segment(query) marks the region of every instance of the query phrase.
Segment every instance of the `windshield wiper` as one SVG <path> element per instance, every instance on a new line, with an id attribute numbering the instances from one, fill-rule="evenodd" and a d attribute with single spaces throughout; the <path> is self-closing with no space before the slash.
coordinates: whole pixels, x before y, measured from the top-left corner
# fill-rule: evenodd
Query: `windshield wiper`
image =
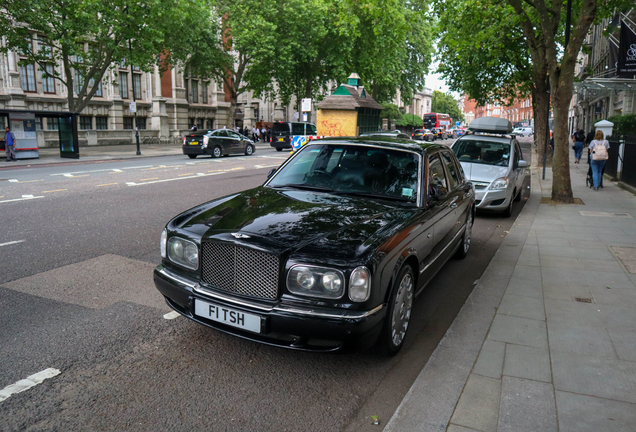
<path id="1" fill-rule="evenodd" d="M 282 185 L 270 186 L 277 189 L 282 188 L 288 188 L 286 187 L 305 190 L 307 190 L 325 192 L 331 192 L 335 191 L 331 188 L 319 186 L 310 185 L 302 184 L 286 184 Z"/>

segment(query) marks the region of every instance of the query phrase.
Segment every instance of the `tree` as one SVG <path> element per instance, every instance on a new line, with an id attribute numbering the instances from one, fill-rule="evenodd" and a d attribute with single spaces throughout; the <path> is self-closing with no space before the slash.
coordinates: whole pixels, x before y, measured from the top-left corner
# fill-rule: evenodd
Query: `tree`
<path id="1" fill-rule="evenodd" d="M 579 52 L 593 22 L 598 21 L 616 10 L 633 6 L 633 0 L 573 0 L 572 5 L 572 27 L 571 36 L 566 47 L 562 38 L 566 11 L 563 8 L 564 2 L 555 0 L 496 0 L 510 5 L 514 10 L 524 34 L 535 68 L 535 80 L 544 79 L 538 76 L 537 66 L 541 60 L 546 64 L 550 83 L 552 104 L 554 115 L 554 140 L 555 144 L 553 166 L 552 199 L 557 202 L 568 203 L 574 202 L 572 192 L 569 165 L 569 150 L 568 111 L 573 92 L 574 72 Z"/>
<path id="2" fill-rule="evenodd" d="M 383 103 L 384 108 L 380 114 L 380 119 L 388 119 L 388 129 L 391 130 L 392 128 L 391 124 L 391 120 L 395 120 L 394 124 L 397 124 L 402 119 L 403 115 L 398 106 L 392 103 Z"/>
<path id="3" fill-rule="evenodd" d="M 188 51 L 172 51 L 168 41 L 176 38 L 167 36 L 179 32 L 182 40 L 193 40 L 193 35 L 202 28 L 191 17 L 210 17 L 210 8 L 203 0 L 185 0 L 178 2 L 167 0 L 148 0 L 144 2 L 118 2 L 111 0 L 0 0 L 0 7 L 4 12 L 0 17 L 0 35 L 6 38 L 7 44 L 2 47 L 3 51 L 13 50 L 21 53 L 21 66 L 34 64 L 41 70 L 44 78 L 51 77 L 61 82 L 67 89 L 68 109 L 73 112 L 81 112 L 98 90 L 105 72 L 125 58 L 127 63 L 147 71 L 157 63 L 160 52 L 177 61 L 187 61 Z M 52 73 L 45 72 L 51 63 L 63 65 L 61 71 L 54 68 Z M 207 22 L 207 26 L 213 26 L 213 22 Z"/>
<path id="4" fill-rule="evenodd" d="M 454 121 L 464 122 L 464 117 L 460 110 L 456 101 L 451 94 L 435 90 L 434 92 L 433 90 L 431 109 L 432 112 L 449 114 Z"/>
<path id="5" fill-rule="evenodd" d="M 345 0 L 346 9 L 339 19 L 349 24 L 353 29 L 355 40 L 351 55 L 351 69 L 359 74 L 363 82 L 369 86 L 372 97 L 381 103 L 392 100 L 399 89 L 403 100 L 407 105 L 411 101 L 414 91 L 424 87 L 424 77 L 428 70 L 432 53 L 431 20 L 427 12 L 428 4 L 423 0 L 408 1 L 404 0 L 383 1 L 379 0 L 370 0 L 363 2 L 355 0 Z"/>
<path id="6" fill-rule="evenodd" d="M 549 108 L 549 96 L 547 92 L 547 65 L 537 57 L 538 61 L 533 62 L 521 27 L 512 7 L 504 3 L 493 3 L 489 0 L 449 0 L 435 3 L 435 10 L 439 16 L 438 29 L 439 38 L 438 45 L 440 61 L 438 70 L 446 79 L 451 90 L 466 93 L 481 106 L 490 103 L 510 104 L 516 99 L 532 95 L 534 118 L 536 161 L 542 161 L 547 127 L 547 116 Z"/>

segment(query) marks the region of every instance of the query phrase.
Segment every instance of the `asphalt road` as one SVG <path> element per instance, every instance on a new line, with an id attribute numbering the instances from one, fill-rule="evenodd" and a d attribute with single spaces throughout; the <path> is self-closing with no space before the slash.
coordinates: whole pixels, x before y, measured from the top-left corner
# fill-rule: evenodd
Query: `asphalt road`
<path id="1" fill-rule="evenodd" d="M 264 346 L 216 332 L 180 317 L 167 320 L 163 315 L 170 312 L 153 285 L 151 271 L 160 260 L 158 249 L 160 231 L 169 219 L 180 212 L 202 202 L 261 184 L 271 168 L 282 163 L 287 154 L 267 149 L 250 156 L 190 160 L 182 156 L 5 170 L 0 171 L 0 211 L 3 229 L 0 233 L 0 310 L 0 390 L 49 367 L 61 371 L 58 375 L 0 402 L 0 431 L 153 431 L 160 430 L 265 431 L 348 431 L 381 430 L 371 423 L 371 415 L 379 416 L 382 426 L 390 418 L 485 269 L 524 203 L 516 204 L 513 217 L 505 220 L 495 215 L 477 215 L 470 254 L 465 260 L 448 262 L 417 301 L 404 349 L 393 359 L 371 353 L 351 354 L 311 354 Z"/>

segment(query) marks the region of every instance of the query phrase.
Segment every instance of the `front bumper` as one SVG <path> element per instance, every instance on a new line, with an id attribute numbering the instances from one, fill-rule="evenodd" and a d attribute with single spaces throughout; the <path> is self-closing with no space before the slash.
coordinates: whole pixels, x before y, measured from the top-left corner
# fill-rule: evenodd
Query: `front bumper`
<path id="1" fill-rule="evenodd" d="M 486 211 L 505 211 L 510 202 L 513 198 L 512 193 L 509 189 L 501 190 L 492 190 L 484 189 L 482 190 L 475 190 L 475 197 L 476 209 Z"/>
<path id="2" fill-rule="evenodd" d="M 235 297 L 229 293 L 225 294 L 202 287 L 197 281 L 177 274 L 160 264 L 154 271 L 154 284 L 164 296 L 168 305 L 173 309 L 188 318 L 199 323 L 242 338 L 270 345 L 306 351 L 314 351 L 363 350 L 372 346 L 381 332 L 386 310 L 385 306 L 381 305 L 369 311 L 352 311 L 341 309 L 288 305 L 283 302 L 272 304 L 260 303 Z M 261 333 L 255 333 L 197 316 L 194 312 L 195 299 L 247 313 L 261 316 Z"/>

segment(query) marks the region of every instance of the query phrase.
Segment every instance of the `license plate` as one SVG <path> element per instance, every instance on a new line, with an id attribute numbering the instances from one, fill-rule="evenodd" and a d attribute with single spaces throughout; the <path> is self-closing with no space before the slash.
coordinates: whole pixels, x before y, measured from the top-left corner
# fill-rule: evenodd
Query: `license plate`
<path id="1" fill-rule="evenodd" d="M 283 142 L 284 140 L 284 138 L 278 138 L 279 143 L 280 142 Z"/>
<path id="2" fill-rule="evenodd" d="M 190 145 L 197 145 L 200 143 L 197 141 L 192 141 L 191 140 Z"/>
<path id="3" fill-rule="evenodd" d="M 261 333 L 261 317 L 257 315 L 242 312 L 235 309 L 210 303 L 195 299 L 195 314 L 201 317 L 256 333 Z"/>

